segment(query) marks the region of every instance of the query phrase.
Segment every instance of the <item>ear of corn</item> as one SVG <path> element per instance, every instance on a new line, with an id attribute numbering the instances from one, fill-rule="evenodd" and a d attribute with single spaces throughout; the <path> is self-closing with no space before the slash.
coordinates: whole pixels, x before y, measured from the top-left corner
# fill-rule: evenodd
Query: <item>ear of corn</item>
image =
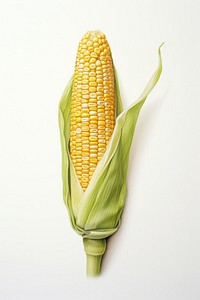
<path id="1" fill-rule="evenodd" d="M 76 232 L 83 236 L 84 240 L 84 248 L 87 255 L 87 275 L 99 275 L 102 256 L 106 248 L 106 238 L 116 232 L 120 224 L 121 216 L 125 202 L 126 194 L 126 179 L 128 164 L 129 152 L 137 120 L 140 110 L 149 94 L 159 79 L 162 69 L 162 64 L 160 51 L 159 47 L 159 64 L 157 69 L 138 100 L 131 106 L 127 109 L 123 111 L 116 71 L 114 70 L 114 84 L 115 106 L 116 121 L 112 135 L 106 148 L 104 153 L 100 158 L 87 182 L 87 186 L 84 186 L 80 176 L 77 175 L 76 161 L 74 161 L 74 157 L 70 155 L 70 130 L 75 129 L 70 127 L 70 121 L 73 120 L 73 100 L 73 94 L 77 86 L 75 88 L 75 78 L 72 77 L 65 90 L 61 99 L 59 109 L 59 120 L 62 150 L 62 163 L 63 187 L 64 201 L 68 209 L 72 225 Z"/>
<path id="2" fill-rule="evenodd" d="M 76 171 L 77 176 L 84 191 L 85 191 L 100 159 L 102 158 L 114 129 L 115 119 L 115 104 L 114 81 L 114 73 L 110 50 L 108 43 L 104 34 L 98 31 L 93 31 L 85 34 L 79 44 L 75 67 L 75 71 L 72 90 L 71 111 L 70 151 L 72 161 Z"/>

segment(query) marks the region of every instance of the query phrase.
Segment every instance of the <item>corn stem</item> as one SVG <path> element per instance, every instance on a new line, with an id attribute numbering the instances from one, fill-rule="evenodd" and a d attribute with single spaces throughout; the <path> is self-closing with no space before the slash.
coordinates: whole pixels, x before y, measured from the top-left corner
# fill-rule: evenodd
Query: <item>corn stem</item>
<path id="1" fill-rule="evenodd" d="M 101 263 L 103 255 L 106 249 L 106 239 L 90 239 L 84 238 L 83 241 L 84 245 L 84 249 L 86 253 L 86 260 L 87 258 L 86 267 L 86 272 L 87 276 L 92 277 L 94 277 L 100 275 L 101 267 Z"/>

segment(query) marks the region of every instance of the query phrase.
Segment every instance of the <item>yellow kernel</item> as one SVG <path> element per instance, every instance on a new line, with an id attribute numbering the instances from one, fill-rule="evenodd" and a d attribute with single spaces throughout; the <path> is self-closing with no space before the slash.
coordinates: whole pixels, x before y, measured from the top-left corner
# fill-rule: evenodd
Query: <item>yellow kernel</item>
<path id="1" fill-rule="evenodd" d="M 96 73 L 93 71 L 92 70 L 89 74 L 89 76 L 93 76 L 92 77 L 96 76 Z"/>
<path id="2" fill-rule="evenodd" d="M 97 128 L 97 125 L 90 124 L 89 127 L 92 128 Z"/>
<path id="3" fill-rule="evenodd" d="M 96 77 L 91 77 L 90 76 L 89 81 L 92 82 L 96 81 Z"/>
<path id="4" fill-rule="evenodd" d="M 90 133 L 97 133 L 97 128 L 91 128 L 90 131 Z M 74 147 L 75 147 L 75 146 L 74 145 Z"/>
<path id="5" fill-rule="evenodd" d="M 89 182 L 89 178 L 82 178 L 82 182 L 84 183 L 88 183 Z"/>
<path id="6" fill-rule="evenodd" d="M 90 141 L 90 145 L 98 145 L 98 141 Z"/>
<path id="7" fill-rule="evenodd" d="M 89 139 L 91 141 L 97 141 L 97 137 L 93 136 L 90 136 Z"/>
<path id="8" fill-rule="evenodd" d="M 82 85 L 82 89 L 88 89 L 90 87 L 87 85 Z"/>
<path id="9" fill-rule="evenodd" d="M 103 82 L 103 80 L 99 78 L 98 77 L 96 81 L 98 81 L 96 82 L 102 84 Z"/>
<path id="10" fill-rule="evenodd" d="M 89 132 L 84 131 L 83 133 L 82 131 L 82 136 L 84 137 L 88 137 L 90 135 Z"/>
<path id="11" fill-rule="evenodd" d="M 100 144 L 104 144 L 106 142 L 105 139 L 98 139 L 98 143 Z"/>
<path id="12" fill-rule="evenodd" d="M 82 90 L 82 98 L 83 98 L 83 95 L 86 95 L 89 96 L 89 91 L 86 89 L 85 90 Z M 78 110 L 78 107 L 76 107 L 76 110 Z M 85 99 L 87 99 L 86 97 Z M 81 102 L 80 104 L 82 104 Z M 82 99 L 81 99 L 82 100 Z M 80 109 L 81 109 L 81 108 Z"/>
<path id="13" fill-rule="evenodd" d="M 87 144 L 83 144 L 82 147 L 82 149 L 89 149 L 89 143 L 88 145 L 89 141 L 88 140 L 88 143 Z M 84 141 L 86 141 L 85 139 Z"/>
<path id="14" fill-rule="evenodd" d="M 98 147 L 101 148 L 101 147 L 104 148 L 106 147 L 106 144 L 104 143 L 98 143 Z"/>
<path id="15" fill-rule="evenodd" d="M 98 38 L 94 37 L 96 38 L 93 38 L 93 42 L 96 43 L 98 42 Z"/>
<path id="16" fill-rule="evenodd" d="M 108 112 L 106 109 L 105 114 L 107 115 L 111 115 L 111 111 L 109 110 Z"/>
<path id="17" fill-rule="evenodd" d="M 99 48 L 95 48 L 94 51 L 95 53 L 100 54 L 100 49 Z"/>
<path id="18" fill-rule="evenodd" d="M 92 105 L 93 102 L 93 106 L 90 105 L 89 109 L 91 110 L 95 109 L 96 110 L 97 109 L 96 105 L 97 101 L 97 99 L 93 98 L 95 99 L 89 99 L 89 101 Z"/>
<path id="19" fill-rule="evenodd" d="M 85 80 L 82 80 L 82 84 L 88 84 L 88 80 L 87 79 L 83 79 Z"/>
<path id="20" fill-rule="evenodd" d="M 104 153 L 106 149 L 104 148 L 106 147 L 98 147 L 98 151 L 101 153 Z M 100 145 L 99 143 L 98 146 Z"/>
<path id="21" fill-rule="evenodd" d="M 85 56 L 84 59 L 86 62 L 90 60 L 90 56 Z"/>
<path id="22" fill-rule="evenodd" d="M 82 159 L 86 164 L 86 160 L 87 162 L 89 160 L 89 156 L 85 153 L 83 157 L 82 155 Z"/>
<path id="23" fill-rule="evenodd" d="M 88 74 L 83 74 L 82 79 L 88 79 Z"/>
<path id="24" fill-rule="evenodd" d="M 100 135 L 104 134 L 104 130 L 98 130 L 98 132 Z"/>
<path id="25" fill-rule="evenodd" d="M 76 143 L 76 147 L 81 147 L 82 144 L 80 143 Z"/>
<path id="26" fill-rule="evenodd" d="M 99 100 L 99 97 L 101 97 L 101 96 L 97 96 L 98 102 L 97 103 L 99 106 L 100 108 L 102 106 L 103 108 L 105 103 L 103 102 L 105 101 Z"/>
<path id="27" fill-rule="evenodd" d="M 107 65 L 107 61 L 105 61 L 103 60 L 101 61 L 102 65 Z M 103 66 L 103 67 L 105 67 Z"/>
<path id="28" fill-rule="evenodd" d="M 101 61 L 99 60 L 96 61 L 96 66 L 99 66 L 97 67 L 101 66 Z"/>
<path id="29" fill-rule="evenodd" d="M 89 47 L 90 45 L 91 47 L 93 43 L 91 42 L 93 41 L 87 41 L 86 45 Z"/>
<path id="30" fill-rule="evenodd" d="M 96 87 L 90 87 L 89 90 L 89 92 L 96 92 Z"/>
<path id="31" fill-rule="evenodd" d="M 100 55 L 101 57 L 105 57 L 106 54 L 103 52 L 101 52 Z"/>
<path id="32" fill-rule="evenodd" d="M 92 70 L 96 68 L 96 65 L 94 64 L 90 64 L 90 69 Z"/>
<path id="33" fill-rule="evenodd" d="M 91 57 L 98 58 L 98 57 L 97 53 L 93 52 L 91 53 Z"/>
<path id="34" fill-rule="evenodd" d="M 96 99 L 97 96 L 96 93 L 90 93 L 90 98 L 92 99 Z"/>
<path id="35" fill-rule="evenodd" d="M 76 156 L 76 162 L 82 162 L 82 157 L 81 156 L 77 157 L 79 156 Z"/>
<path id="36" fill-rule="evenodd" d="M 104 101 L 104 97 L 102 96 L 97 96 L 97 99 L 101 101 Z"/>
<path id="37" fill-rule="evenodd" d="M 87 178 L 89 174 L 89 170 L 85 169 L 86 170 L 82 170 L 82 174 L 86 174 L 85 175 L 87 174 Z"/>
<path id="38" fill-rule="evenodd" d="M 97 89 L 97 91 L 102 92 L 105 90 L 103 88 L 98 86 Z M 83 90 L 83 85 L 82 88 Z"/>
<path id="39" fill-rule="evenodd" d="M 93 157 L 91 157 L 90 160 L 90 162 L 97 163 L 98 162 L 97 158 Z"/>
<path id="40" fill-rule="evenodd" d="M 93 120 L 97 120 L 97 116 L 90 116 L 91 122 Z"/>
<path id="41" fill-rule="evenodd" d="M 96 154 L 98 151 L 98 149 L 90 149 L 90 153 Z"/>
<path id="42" fill-rule="evenodd" d="M 83 117 L 82 120 L 82 122 L 89 122 L 89 118 L 85 117 Z"/>
<path id="43" fill-rule="evenodd" d="M 93 142 L 98 140 L 99 139 L 95 136 L 90 136 L 89 139 L 89 141 Z"/>
<path id="44" fill-rule="evenodd" d="M 82 154 L 82 152 L 80 151 L 76 151 L 76 156 L 81 156 Z"/>
<path id="45" fill-rule="evenodd" d="M 89 165 L 84 165 L 83 163 L 82 168 L 84 170 L 88 170 L 89 169 Z"/>
<path id="46" fill-rule="evenodd" d="M 89 156 L 89 149 L 82 148 L 84 149 L 82 149 L 83 155 L 85 155 Z"/>
<path id="47" fill-rule="evenodd" d="M 95 82 L 89 82 L 89 86 L 95 86 L 96 88 L 97 84 L 96 82 Z"/>
<path id="48" fill-rule="evenodd" d="M 83 71 L 88 72 L 90 71 L 90 68 L 88 67 L 84 67 Z"/>
<path id="49" fill-rule="evenodd" d="M 97 104 L 96 101 L 98 100 L 94 99 L 89 99 L 89 105 L 88 103 L 89 109 L 90 110 L 94 108 L 97 108 Z"/>
<path id="50" fill-rule="evenodd" d="M 80 111 L 76 111 L 75 115 L 78 116 L 82 115 L 81 114 L 81 112 Z"/>
<path id="51" fill-rule="evenodd" d="M 82 131 L 89 131 L 89 126 L 83 126 L 81 127 Z M 80 145 L 81 145 L 81 144 L 80 143 Z"/>
<path id="52" fill-rule="evenodd" d="M 93 46 L 89 46 L 88 49 L 91 53 L 93 50 Z"/>
<path id="53" fill-rule="evenodd" d="M 89 161 L 89 157 L 87 157 L 88 160 L 82 160 L 82 163 L 85 165 L 89 165 L 90 162 Z"/>
<path id="54" fill-rule="evenodd" d="M 83 139 L 82 142 L 83 146 L 87 146 L 88 144 L 88 139 Z"/>
<path id="55" fill-rule="evenodd" d="M 82 169 L 82 164 L 80 163 L 76 163 L 76 167 L 81 167 Z"/>
<path id="56" fill-rule="evenodd" d="M 93 110 L 90 110 L 89 113 L 91 115 L 97 115 L 97 112 Z"/>
<path id="57" fill-rule="evenodd" d="M 90 53 L 87 49 L 86 51 L 85 49 L 84 54 L 86 56 L 90 55 Z"/>
<path id="58" fill-rule="evenodd" d="M 90 158 L 96 158 L 97 157 L 97 153 L 90 153 Z"/>
<path id="59" fill-rule="evenodd" d="M 89 99 L 89 95 L 86 94 L 81 97 L 84 99 Z"/>
<path id="60" fill-rule="evenodd" d="M 98 125 L 105 125 L 106 124 L 105 121 L 98 121 Z"/>
<path id="61" fill-rule="evenodd" d="M 96 62 L 96 58 L 92 57 L 90 60 L 90 63 L 95 63 Z"/>
<path id="62" fill-rule="evenodd" d="M 80 167 L 76 166 L 76 171 L 82 171 L 82 167 Z"/>

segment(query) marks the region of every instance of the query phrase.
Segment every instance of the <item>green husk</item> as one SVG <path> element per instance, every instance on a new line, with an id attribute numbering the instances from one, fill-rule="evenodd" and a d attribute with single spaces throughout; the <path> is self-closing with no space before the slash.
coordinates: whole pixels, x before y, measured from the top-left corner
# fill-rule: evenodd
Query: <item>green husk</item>
<path id="1" fill-rule="evenodd" d="M 118 82 L 116 71 L 115 72 L 116 113 L 117 117 L 114 131 L 105 153 L 98 165 L 88 186 L 84 193 L 78 179 L 70 157 L 69 147 L 70 127 L 70 117 L 73 76 L 70 80 L 64 92 L 59 105 L 59 121 L 62 151 L 62 164 L 63 192 L 64 202 L 68 209 L 71 223 L 76 232 L 84 238 L 84 248 L 87 255 L 87 275 L 92 276 L 97 276 L 100 272 L 100 267 L 102 256 L 105 251 L 106 245 L 106 238 L 112 235 L 118 230 L 126 196 L 126 179 L 130 148 L 135 128 L 139 113 L 147 97 L 158 81 L 162 71 L 162 63 L 160 49 L 161 45 L 158 50 L 159 63 L 157 69 L 139 98 L 136 102 L 127 109 L 123 111 L 123 109 Z"/>

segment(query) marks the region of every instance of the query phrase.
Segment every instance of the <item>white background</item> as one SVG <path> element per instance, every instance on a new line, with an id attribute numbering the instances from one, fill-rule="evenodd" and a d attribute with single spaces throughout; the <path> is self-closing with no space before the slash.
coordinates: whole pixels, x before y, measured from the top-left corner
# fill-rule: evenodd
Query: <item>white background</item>
<path id="1" fill-rule="evenodd" d="M 0 7 L 1 25 L 1 67 L 0 130 L 0 245 L 0 300 L 56 300 L 75 299 L 88 300 L 92 299 L 157 300 L 200 300 L 200 183 L 200 162 L 199 158 L 200 148 L 199 132 L 200 126 L 200 44 L 199 39 L 200 17 L 200 1 L 172 0 L 131 0 L 72 1 L 66 0 L 3 0 Z M 162 48 L 163 62 L 163 73 L 159 82 L 149 97 L 140 114 L 131 151 L 128 178 L 128 192 L 126 205 L 120 230 L 110 239 L 102 268 L 102 276 L 97 279 L 86 279 L 85 274 L 85 257 L 81 238 L 72 230 L 62 198 L 61 163 L 61 152 L 57 114 L 59 100 L 66 84 L 73 73 L 75 58 L 78 43 L 85 31 L 99 29 L 105 33 L 110 44 L 115 64 L 117 68 L 125 107 L 129 106 L 140 94 L 157 66 L 157 48 L 164 41 L 166 45 Z"/>

